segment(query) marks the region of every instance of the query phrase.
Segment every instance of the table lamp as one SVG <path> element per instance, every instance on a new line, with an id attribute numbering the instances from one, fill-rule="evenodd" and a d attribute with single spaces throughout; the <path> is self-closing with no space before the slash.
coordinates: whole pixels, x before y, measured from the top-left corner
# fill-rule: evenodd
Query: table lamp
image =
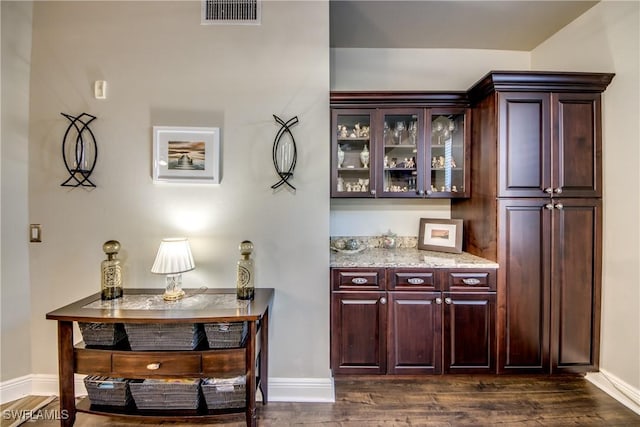
<path id="1" fill-rule="evenodd" d="M 184 292 L 182 289 L 182 273 L 195 269 L 195 264 L 187 238 L 168 238 L 162 240 L 152 267 L 151 272 L 157 274 L 166 274 L 166 287 L 163 298 L 170 301 L 178 300 L 184 296 Z"/>

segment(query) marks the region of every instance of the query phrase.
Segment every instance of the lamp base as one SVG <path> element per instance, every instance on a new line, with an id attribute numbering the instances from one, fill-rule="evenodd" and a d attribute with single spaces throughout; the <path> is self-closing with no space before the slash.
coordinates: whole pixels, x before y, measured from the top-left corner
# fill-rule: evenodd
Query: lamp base
<path id="1" fill-rule="evenodd" d="M 181 273 L 171 275 L 166 275 L 166 287 L 165 291 L 163 295 L 163 299 L 169 301 L 175 301 L 181 299 L 185 294 L 181 286 L 182 281 L 181 278 Z"/>
<path id="2" fill-rule="evenodd" d="M 172 291 L 166 290 L 164 294 L 163 295 L 163 299 L 167 301 L 175 301 L 181 299 L 185 294 L 186 293 L 182 290 L 176 291 Z"/>

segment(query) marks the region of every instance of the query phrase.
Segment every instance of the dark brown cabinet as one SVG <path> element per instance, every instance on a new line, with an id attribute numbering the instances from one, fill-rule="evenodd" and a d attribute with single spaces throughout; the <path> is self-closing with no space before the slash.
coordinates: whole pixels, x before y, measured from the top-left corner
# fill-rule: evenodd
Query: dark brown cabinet
<path id="1" fill-rule="evenodd" d="M 388 348 L 388 373 L 395 374 L 441 373 L 441 347 L 442 300 L 440 292 L 409 292 L 396 291 L 388 292 L 389 316 L 388 333 L 389 337 Z"/>
<path id="2" fill-rule="evenodd" d="M 496 296 L 495 292 L 461 293 L 446 292 L 443 294 L 444 300 L 444 335 L 443 340 L 445 373 L 460 373 L 495 372 L 495 304 Z"/>
<path id="3" fill-rule="evenodd" d="M 600 96 L 614 75 L 593 73 L 491 72 L 469 91 L 473 107 L 472 198 L 452 201 L 452 216 L 465 220 L 464 246 L 466 251 L 498 262 L 500 268 L 498 277 L 497 308 L 498 373 L 521 372 L 554 373 L 566 371 L 589 371 L 598 369 L 601 271 L 601 200 L 602 193 Z"/>
<path id="4" fill-rule="evenodd" d="M 479 373 L 495 372 L 495 300 L 496 270 L 456 270 L 393 268 L 384 269 L 382 278 L 380 270 L 334 268 L 332 272 L 331 319 L 331 361 L 334 374 L 404 374 Z M 370 287 L 368 291 L 353 289 L 359 286 Z M 379 283 L 374 291 L 373 282 Z"/>
<path id="5" fill-rule="evenodd" d="M 465 96 L 453 93 L 448 96 L 420 93 L 372 93 L 364 92 L 352 93 L 332 92 L 331 197 L 366 198 L 457 198 L 469 196 L 469 176 L 468 169 L 470 130 L 470 110 Z"/>
<path id="6" fill-rule="evenodd" d="M 335 292 L 332 296 L 332 325 L 346 325 L 339 328 L 332 327 L 332 364 L 335 373 L 364 374 L 380 374 L 386 372 L 386 326 L 387 322 L 386 297 L 386 292 L 369 292 Z"/>
<path id="7" fill-rule="evenodd" d="M 499 184 L 498 197 L 601 197 L 601 163 L 600 93 L 508 92 L 499 92 L 497 96 L 499 136 L 500 144 L 498 166 Z"/>

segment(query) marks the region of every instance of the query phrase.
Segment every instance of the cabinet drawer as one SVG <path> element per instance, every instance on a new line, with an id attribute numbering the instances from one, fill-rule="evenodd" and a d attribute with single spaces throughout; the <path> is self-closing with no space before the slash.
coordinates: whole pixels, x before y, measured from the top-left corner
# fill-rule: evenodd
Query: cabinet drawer
<path id="1" fill-rule="evenodd" d="M 114 353 L 112 357 L 112 367 L 113 375 L 136 378 L 138 376 L 158 376 L 189 375 L 200 376 L 201 370 L 201 357 L 200 353 L 194 354 L 190 354 L 182 352 L 153 352 L 148 354 L 136 354 Z"/>
<path id="2" fill-rule="evenodd" d="M 365 289 L 370 290 L 384 290 L 384 269 L 334 269 L 332 273 L 333 290 L 344 290 L 349 289 L 356 290 L 361 290 Z"/>
<path id="3" fill-rule="evenodd" d="M 202 374 L 208 376 L 235 376 L 244 375 L 246 372 L 246 348 L 238 348 L 240 349 L 217 350 L 214 352 L 206 352 L 202 354 Z"/>
<path id="4" fill-rule="evenodd" d="M 111 374 L 111 351 L 89 350 L 81 348 L 77 348 L 74 352 L 75 364 L 75 372 L 81 374 L 107 375 Z"/>
<path id="5" fill-rule="evenodd" d="M 432 291 L 437 289 L 436 273 L 432 270 L 418 269 L 388 269 L 388 281 L 390 290 L 409 290 Z"/>
<path id="6" fill-rule="evenodd" d="M 480 271 L 476 270 L 452 270 L 447 273 L 446 289 L 452 291 L 462 291 L 466 292 L 475 291 L 496 291 L 496 270 L 484 270 Z"/>

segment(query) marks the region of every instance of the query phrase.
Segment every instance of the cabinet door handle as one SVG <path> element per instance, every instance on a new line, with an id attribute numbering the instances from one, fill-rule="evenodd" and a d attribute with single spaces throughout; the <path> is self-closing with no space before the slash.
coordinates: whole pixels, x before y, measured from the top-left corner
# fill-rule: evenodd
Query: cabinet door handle
<path id="1" fill-rule="evenodd" d="M 446 299 L 445 297 L 445 303 L 450 305 L 451 303 L 452 305 L 452 301 L 451 298 L 447 297 Z"/>
<path id="2" fill-rule="evenodd" d="M 409 284 L 415 285 L 419 285 L 424 283 L 424 279 L 420 278 L 410 278 L 407 280 Z"/>
<path id="3" fill-rule="evenodd" d="M 555 205 L 555 208 L 559 210 L 562 210 L 564 206 L 563 205 L 562 203 L 559 203 Z"/>
<path id="4" fill-rule="evenodd" d="M 370 190 L 370 194 L 373 195 L 377 194 L 376 193 L 376 191 L 377 190 L 374 189 Z"/>
<path id="5" fill-rule="evenodd" d="M 462 279 L 462 282 L 467 285 L 476 285 L 480 284 L 480 280 L 475 278 L 465 278 L 467 279 Z"/>
<path id="6" fill-rule="evenodd" d="M 561 194 L 563 190 L 561 190 L 563 189 L 559 187 L 553 190 L 555 192 L 553 193 L 560 194 Z"/>
<path id="7" fill-rule="evenodd" d="M 438 304 L 442 304 L 442 299 L 439 297 L 438 296 L 435 300 L 435 303 Z"/>
<path id="8" fill-rule="evenodd" d="M 385 297 L 381 297 L 380 299 L 380 303 L 383 305 L 387 303 L 387 299 Z"/>
<path id="9" fill-rule="evenodd" d="M 361 277 L 356 277 L 351 280 L 352 283 L 358 285 L 366 284 L 369 281 L 365 278 Z"/>
<path id="10" fill-rule="evenodd" d="M 544 192 L 548 194 L 552 194 L 553 193 L 553 189 L 550 187 L 547 188 L 546 189 L 545 187 Z"/>
<path id="11" fill-rule="evenodd" d="M 550 210 L 554 209 L 554 208 L 553 204 L 549 203 L 550 204 L 546 204 L 545 207 L 546 209 Z"/>
<path id="12" fill-rule="evenodd" d="M 151 363 L 146 366 L 146 368 L 149 370 L 155 370 L 159 369 L 161 364 L 159 363 Z"/>

